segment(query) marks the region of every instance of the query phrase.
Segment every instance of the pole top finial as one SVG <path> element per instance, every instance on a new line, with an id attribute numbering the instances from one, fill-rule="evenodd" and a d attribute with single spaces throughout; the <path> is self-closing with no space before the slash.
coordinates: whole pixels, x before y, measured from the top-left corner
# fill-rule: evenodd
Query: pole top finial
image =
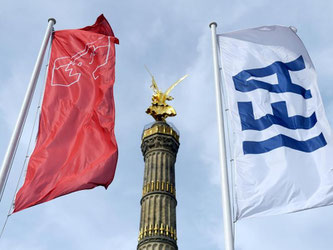
<path id="1" fill-rule="evenodd" d="M 56 23 L 56 19 L 54 18 L 50 18 L 49 17 L 48 22 L 53 21 L 55 25 Z"/>
<path id="2" fill-rule="evenodd" d="M 217 23 L 215 22 L 211 22 L 209 25 L 210 29 L 212 25 L 213 27 L 213 24 L 216 28 L 217 27 Z"/>
<path id="3" fill-rule="evenodd" d="M 297 31 L 297 28 L 293 26 L 289 26 L 290 29 L 295 33 L 297 33 L 298 29 Z"/>

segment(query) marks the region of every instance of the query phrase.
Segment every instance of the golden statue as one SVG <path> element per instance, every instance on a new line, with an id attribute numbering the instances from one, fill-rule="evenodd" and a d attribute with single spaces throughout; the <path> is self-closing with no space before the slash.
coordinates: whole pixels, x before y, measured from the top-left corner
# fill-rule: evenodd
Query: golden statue
<path id="1" fill-rule="evenodd" d="M 173 97 L 169 95 L 169 94 L 174 87 L 179 83 L 185 79 L 188 75 L 186 75 L 181 78 L 177 81 L 164 92 L 160 91 L 154 78 L 154 77 L 146 67 L 146 68 L 148 72 L 152 78 L 152 82 L 151 89 L 152 87 L 154 93 L 152 97 L 152 104 L 146 111 L 146 113 L 151 115 L 157 121 L 165 121 L 166 118 L 170 116 L 176 116 L 176 112 L 174 108 L 166 103 L 166 101 L 170 101 L 174 99 Z"/>

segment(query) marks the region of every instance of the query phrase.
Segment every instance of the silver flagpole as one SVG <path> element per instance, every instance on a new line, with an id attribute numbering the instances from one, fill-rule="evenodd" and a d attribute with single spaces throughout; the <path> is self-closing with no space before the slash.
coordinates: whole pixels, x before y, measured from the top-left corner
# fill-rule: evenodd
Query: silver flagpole
<path id="1" fill-rule="evenodd" d="M 224 126 L 222 112 L 222 100 L 221 96 L 220 75 L 219 65 L 218 61 L 217 44 L 216 30 L 217 24 L 214 22 L 209 25 L 211 30 L 212 42 L 213 53 L 214 71 L 215 82 L 216 98 L 217 116 L 218 122 L 219 146 L 219 154 L 221 170 L 221 181 L 222 203 L 223 210 L 224 230 L 225 246 L 225 250 L 234 250 L 234 241 L 232 228 L 233 225 L 230 206 L 229 188 L 228 181 L 227 162 L 225 145 Z"/>
<path id="2" fill-rule="evenodd" d="M 24 125 L 29 109 L 33 96 L 38 78 L 40 72 L 48 42 L 52 32 L 53 27 L 56 21 L 53 17 L 48 20 L 48 25 L 34 68 L 32 74 L 25 97 L 12 135 L 0 172 L 0 202 L 2 199 L 3 195 L 8 176 L 11 169 L 12 164 L 21 135 Z"/>

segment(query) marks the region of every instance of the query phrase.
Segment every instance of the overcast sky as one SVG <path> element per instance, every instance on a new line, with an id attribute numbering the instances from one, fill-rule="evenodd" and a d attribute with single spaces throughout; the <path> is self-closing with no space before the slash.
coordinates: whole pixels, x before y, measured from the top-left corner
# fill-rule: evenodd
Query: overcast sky
<path id="1" fill-rule="evenodd" d="M 114 89 L 116 106 L 116 136 L 119 148 L 119 158 L 115 179 L 106 192 L 101 186 L 92 190 L 77 192 L 25 210 L 11 216 L 0 242 L 0 249 L 13 250 L 125 250 L 136 249 L 139 226 L 140 204 L 144 165 L 140 148 L 142 128 L 154 120 L 144 113 L 149 104 L 152 92 L 149 88 L 151 79 L 144 68 L 144 63 L 148 66 L 163 91 L 186 73 L 190 76 L 176 87 L 171 94 L 176 99 L 171 103 L 178 113 L 176 117 L 168 119 L 180 130 L 180 148 L 176 164 L 177 212 L 178 246 L 183 250 L 224 250 L 218 152 L 215 100 L 210 32 L 208 25 L 215 20 L 218 24 L 218 33 L 251 27 L 276 24 L 297 27 L 299 35 L 309 52 L 317 71 L 319 85 L 329 121 L 333 125 L 333 88 L 332 84 L 333 48 L 333 2 L 328 0 L 311 1 L 307 0 L 281 1 L 255 0 L 208 0 L 202 1 L 190 0 L 168 1 L 164 0 L 124 1 L 97 0 L 93 1 L 9 1 L 3 0 L 0 9 L 0 28 L 1 32 L 0 55 L 0 160 L 2 161 L 25 93 L 49 17 L 57 18 L 56 30 L 78 28 L 93 24 L 101 12 L 107 18 L 120 42 L 116 47 L 116 80 Z M 333 243 L 333 207 L 326 207 L 293 214 L 247 219 L 237 222 L 235 244 L 237 250 L 331 250 Z M 26 126 L 8 182 L 4 198 L 0 205 L 0 226 L 4 222 L 14 193 L 26 153 L 45 73 L 45 62 Z"/>

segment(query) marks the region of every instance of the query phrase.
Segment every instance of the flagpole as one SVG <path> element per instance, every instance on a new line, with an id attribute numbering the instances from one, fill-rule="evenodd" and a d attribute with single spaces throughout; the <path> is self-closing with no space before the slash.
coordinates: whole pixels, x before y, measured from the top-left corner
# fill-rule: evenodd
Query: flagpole
<path id="1" fill-rule="evenodd" d="M 232 232 L 233 225 L 230 206 L 229 188 L 228 179 L 227 165 L 226 152 L 224 131 L 224 127 L 222 111 L 222 100 L 221 95 L 220 76 L 220 72 L 218 60 L 217 45 L 217 41 L 216 30 L 217 24 L 213 21 L 209 26 L 211 30 L 212 42 L 213 53 L 214 73 L 215 83 L 216 99 L 217 115 L 218 123 L 219 145 L 219 154 L 221 170 L 221 180 L 222 202 L 223 212 L 224 228 L 225 250 L 234 250 L 234 245 L 233 230 Z"/>
<path id="2" fill-rule="evenodd" d="M 7 180 L 9 174 L 19 141 L 21 136 L 24 125 L 29 109 L 33 96 L 43 61 L 47 46 L 50 36 L 51 36 L 53 27 L 56 21 L 53 17 L 48 20 L 48 24 L 44 38 L 38 55 L 26 93 L 15 127 L 10 141 L 7 150 L 0 172 L 0 202 L 2 198 Z"/>

